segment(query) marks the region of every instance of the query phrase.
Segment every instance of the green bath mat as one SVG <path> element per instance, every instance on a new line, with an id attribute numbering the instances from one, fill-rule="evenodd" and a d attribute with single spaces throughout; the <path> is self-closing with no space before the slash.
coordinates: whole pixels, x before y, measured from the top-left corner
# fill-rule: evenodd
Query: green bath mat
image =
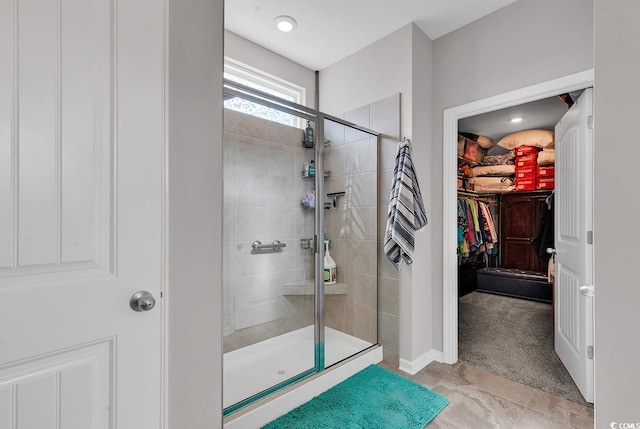
<path id="1" fill-rule="evenodd" d="M 445 397 L 407 379 L 375 365 L 372 365 L 285 415 L 266 425 L 265 429 L 421 429 L 449 404 Z"/>

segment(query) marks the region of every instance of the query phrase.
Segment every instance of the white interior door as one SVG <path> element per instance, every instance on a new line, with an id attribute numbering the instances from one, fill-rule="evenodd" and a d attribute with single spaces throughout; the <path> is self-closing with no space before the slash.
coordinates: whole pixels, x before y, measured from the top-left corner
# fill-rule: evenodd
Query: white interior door
<path id="1" fill-rule="evenodd" d="M 164 164 L 164 27 L 163 2 L 148 0 L 0 0 L 0 227 L 0 428 L 29 429 L 100 429 L 105 428 L 157 429 L 161 427 L 163 246 Z M 151 311 L 137 312 L 130 308 L 129 298 L 139 290 L 149 291 L 158 302 Z"/>
<path id="2" fill-rule="evenodd" d="M 592 89 L 587 89 L 555 127 L 556 145 L 555 235 L 556 255 L 555 300 L 555 350 L 587 402 L 593 402 L 594 369 L 593 364 L 593 248 L 592 243 L 593 185 L 593 138 L 591 126 L 592 120 Z"/>

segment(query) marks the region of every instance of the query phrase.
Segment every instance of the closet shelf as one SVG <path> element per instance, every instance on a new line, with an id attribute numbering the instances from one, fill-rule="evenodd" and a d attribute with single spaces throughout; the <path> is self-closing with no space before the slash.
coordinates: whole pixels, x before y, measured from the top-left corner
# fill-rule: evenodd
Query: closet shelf
<path id="1" fill-rule="evenodd" d="M 314 295 L 314 281 L 311 279 L 298 282 L 286 284 L 284 285 L 282 294 L 286 296 L 301 295 Z M 325 295 L 347 295 L 347 284 L 343 283 L 337 283 L 333 284 L 324 284 Z"/>
<path id="2" fill-rule="evenodd" d="M 315 175 L 313 176 L 306 176 L 304 175 L 304 171 L 301 171 L 301 177 L 304 179 L 315 179 Z M 331 171 L 325 171 L 324 174 L 324 178 L 330 178 L 331 176 Z"/>

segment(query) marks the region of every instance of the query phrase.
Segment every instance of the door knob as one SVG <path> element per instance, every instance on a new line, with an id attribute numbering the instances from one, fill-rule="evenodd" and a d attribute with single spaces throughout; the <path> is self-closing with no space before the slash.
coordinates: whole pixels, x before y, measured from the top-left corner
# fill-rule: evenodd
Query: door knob
<path id="1" fill-rule="evenodd" d="M 130 305 L 133 310 L 138 312 L 147 311 L 153 309 L 156 303 L 155 299 L 151 293 L 147 291 L 138 291 L 132 296 L 130 301 Z"/>
<path id="2" fill-rule="evenodd" d="M 550 247 L 546 249 L 546 253 L 551 255 L 555 255 L 556 254 L 556 250 L 557 249 L 553 248 Z"/>
<path id="3" fill-rule="evenodd" d="M 584 285 L 580 287 L 579 290 L 581 294 L 587 297 L 593 297 L 595 292 L 594 287 L 593 285 Z"/>

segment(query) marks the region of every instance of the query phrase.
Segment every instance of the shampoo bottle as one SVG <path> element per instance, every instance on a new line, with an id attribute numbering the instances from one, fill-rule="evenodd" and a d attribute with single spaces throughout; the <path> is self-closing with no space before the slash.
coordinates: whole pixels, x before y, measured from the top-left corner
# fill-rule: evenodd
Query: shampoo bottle
<path id="1" fill-rule="evenodd" d="M 314 146 L 314 131 L 311 125 L 310 121 L 307 121 L 307 125 L 305 129 L 304 136 L 304 143 L 305 147 L 309 148 L 313 148 Z"/>
<path id="2" fill-rule="evenodd" d="M 331 258 L 329 250 L 329 240 L 324 241 L 325 246 L 324 267 L 324 284 L 336 284 L 336 265 L 335 261 Z"/>
<path id="3" fill-rule="evenodd" d="M 308 171 L 308 177 L 315 177 L 315 164 L 313 160 L 311 160 L 309 164 Z"/>

